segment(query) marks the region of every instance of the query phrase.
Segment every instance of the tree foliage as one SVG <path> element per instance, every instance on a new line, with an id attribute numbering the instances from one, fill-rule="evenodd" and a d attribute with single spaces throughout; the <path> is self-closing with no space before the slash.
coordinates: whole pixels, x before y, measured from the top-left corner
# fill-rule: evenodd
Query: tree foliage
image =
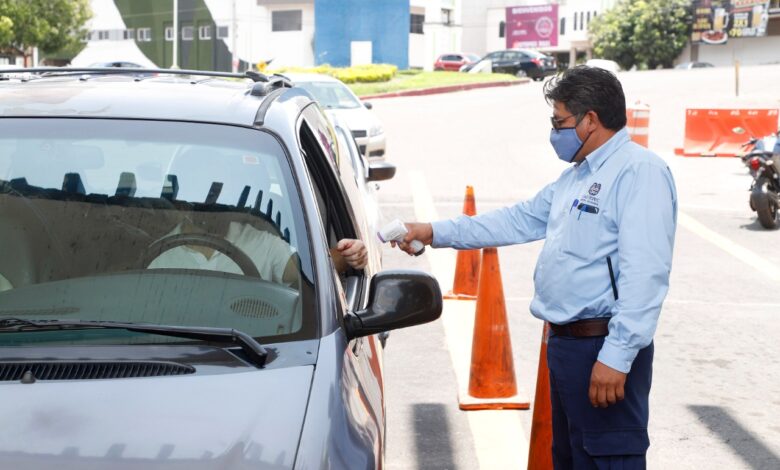
<path id="1" fill-rule="evenodd" d="M 64 48 L 72 46 L 83 38 L 86 33 L 84 26 L 86 22 L 91 16 L 89 0 L 0 0 L 0 49 L 9 50 L 15 50 L 26 55 L 30 48 L 37 47 L 44 52 L 55 52 Z"/>
<path id="2" fill-rule="evenodd" d="M 617 61 L 625 70 L 633 67 L 654 69 L 659 66 L 671 67 L 675 58 L 679 56 L 687 43 L 691 33 L 692 15 L 690 0 L 619 0 L 613 8 L 605 12 L 590 23 L 590 33 L 596 57 Z"/>

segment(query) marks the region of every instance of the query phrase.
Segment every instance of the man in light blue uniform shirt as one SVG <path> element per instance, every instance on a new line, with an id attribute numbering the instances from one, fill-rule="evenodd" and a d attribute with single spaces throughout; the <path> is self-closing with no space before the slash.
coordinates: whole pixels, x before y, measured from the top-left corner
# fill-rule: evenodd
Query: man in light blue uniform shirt
<path id="1" fill-rule="evenodd" d="M 435 222 L 406 224 L 409 232 L 401 248 L 410 253 L 409 243 L 413 238 L 436 247 L 470 249 L 545 240 L 534 274 L 535 294 L 530 306 L 531 314 L 550 323 L 552 331 L 548 346 L 553 422 L 553 460 L 556 469 L 646 468 L 645 456 L 649 443 L 647 425 L 649 416 L 648 399 L 652 375 L 653 337 L 663 302 L 668 289 L 676 222 L 677 199 L 674 181 L 666 163 L 655 154 L 631 141 L 626 130 L 625 98 L 619 81 L 609 71 L 581 66 L 571 69 L 545 84 L 545 98 L 554 106 L 550 140 L 559 158 L 574 164 L 528 201 L 476 216 Z"/>

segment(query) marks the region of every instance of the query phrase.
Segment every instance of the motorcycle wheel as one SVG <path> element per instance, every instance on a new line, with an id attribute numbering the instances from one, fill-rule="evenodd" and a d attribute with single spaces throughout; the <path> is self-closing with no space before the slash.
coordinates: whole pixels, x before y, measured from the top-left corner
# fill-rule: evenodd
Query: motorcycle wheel
<path id="1" fill-rule="evenodd" d="M 765 228 L 770 229 L 777 229 L 780 224 L 778 216 L 778 200 L 777 195 L 765 188 L 765 184 L 760 184 L 754 189 L 754 193 L 751 199 L 756 210 L 760 224 Z"/>

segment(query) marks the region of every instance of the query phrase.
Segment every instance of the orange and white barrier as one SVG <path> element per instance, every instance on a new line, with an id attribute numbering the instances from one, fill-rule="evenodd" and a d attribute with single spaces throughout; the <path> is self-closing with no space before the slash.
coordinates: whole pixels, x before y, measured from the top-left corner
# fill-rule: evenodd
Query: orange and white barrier
<path id="1" fill-rule="evenodd" d="M 689 156 L 697 156 L 734 157 L 742 154 L 746 149 L 742 146 L 752 137 L 762 137 L 777 132 L 778 128 L 778 109 L 686 109 L 686 116 L 684 141 L 683 148 L 674 150 L 678 155 Z"/>
<path id="2" fill-rule="evenodd" d="M 637 101 L 635 104 L 628 106 L 626 110 L 627 122 L 626 126 L 631 139 L 638 144 L 648 148 L 649 136 L 649 127 L 650 109 L 649 105 Z"/>

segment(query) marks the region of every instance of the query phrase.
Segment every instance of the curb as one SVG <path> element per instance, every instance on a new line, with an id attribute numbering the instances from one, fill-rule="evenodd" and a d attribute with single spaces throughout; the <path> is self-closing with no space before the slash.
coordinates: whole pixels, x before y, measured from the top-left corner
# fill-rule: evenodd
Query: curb
<path id="1" fill-rule="evenodd" d="M 470 90 L 475 89 L 495 87 L 502 87 L 511 86 L 528 83 L 530 79 L 519 79 L 521 80 L 488 82 L 465 84 L 453 85 L 412 90 L 405 90 L 371 95 L 359 96 L 361 100 L 390 98 L 399 97 L 420 96 Z"/>

